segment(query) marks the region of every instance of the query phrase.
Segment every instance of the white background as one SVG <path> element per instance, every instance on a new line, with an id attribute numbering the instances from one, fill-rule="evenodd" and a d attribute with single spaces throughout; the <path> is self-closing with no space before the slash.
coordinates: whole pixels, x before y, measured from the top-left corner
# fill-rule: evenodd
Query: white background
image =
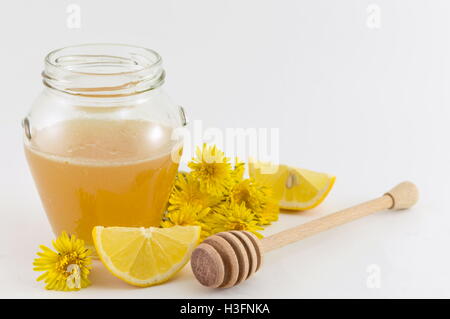
<path id="1" fill-rule="evenodd" d="M 403 297 L 450 297 L 450 184 L 449 180 L 450 88 L 450 1 L 393 0 L 227 1 L 196 0 L 182 1 L 98 1 L 75 1 L 81 7 L 81 29 L 69 29 L 66 25 L 68 1 L 38 1 L 10 0 L 0 3 L 1 60 L 0 198 L 0 297 L 91 298 L 95 297 L 180 298 L 267 298 L 354 297 L 358 298 Z M 238 287 L 226 290 L 209 290 L 196 283 L 188 266 L 168 284 L 144 289 L 134 288 L 116 279 L 96 262 L 91 278 L 94 285 L 79 292 L 71 293 L 45 291 L 32 270 L 32 262 L 40 244 L 48 245 L 53 237 L 23 155 L 20 122 L 42 85 L 40 76 L 44 57 L 50 50 L 68 45 L 91 42 L 114 42 L 134 44 L 156 49 L 162 56 L 167 73 L 166 90 L 173 100 L 184 106 L 191 120 L 202 120 L 205 127 L 272 127 L 280 129 L 280 160 L 285 163 L 337 175 L 336 185 L 323 205 L 309 212 L 281 215 L 279 222 L 266 229 L 267 235 L 379 195 L 398 182 L 406 179 L 414 181 L 421 190 L 421 201 L 411 211 L 379 213 L 273 252 L 267 255 L 262 270 L 252 279 Z M 381 9 L 381 24 L 379 29 L 369 29 L 367 8 L 373 2 Z M 380 288 L 367 288 L 368 267 L 373 264 L 380 268 Z"/>

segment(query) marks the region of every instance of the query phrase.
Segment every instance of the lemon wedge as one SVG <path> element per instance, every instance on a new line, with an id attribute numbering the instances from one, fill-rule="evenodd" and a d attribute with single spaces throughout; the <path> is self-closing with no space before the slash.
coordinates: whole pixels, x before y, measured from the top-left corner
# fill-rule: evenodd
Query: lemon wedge
<path id="1" fill-rule="evenodd" d="M 324 173 L 320 173 L 305 169 L 296 168 L 285 165 L 274 165 L 270 163 L 249 161 L 249 175 L 257 181 L 272 188 L 274 196 L 279 202 L 279 207 L 288 210 L 306 210 L 314 208 L 323 202 L 333 186 L 335 181 L 335 176 Z"/>
<path id="2" fill-rule="evenodd" d="M 168 228 L 159 228 L 153 227 L 147 228 L 111 227 L 95 226 L 92 232 L 94 244 L 97 252 L 102 262 L 113 275 L 132 285 L 145 287 L 161 283 L 169 279 L 185 265 L 189 261 L 191 253 L 198 243 L 200 234 L 200 226 L 176 226 Z"/>

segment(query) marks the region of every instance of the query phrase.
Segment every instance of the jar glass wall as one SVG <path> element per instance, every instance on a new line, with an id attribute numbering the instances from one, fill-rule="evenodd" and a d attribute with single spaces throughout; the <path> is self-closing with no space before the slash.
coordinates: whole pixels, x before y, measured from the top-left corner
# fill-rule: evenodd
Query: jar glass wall
<path id="1" fill-rule="evenodd" d="M 58 234 L 64 231 L 77 235 L 88 243 L 92 243 L 91 234 L 92 228 L 97 225 L 108 226 L 146 227 L 159 225 L 178 167 L 178 158 L 182 148 L 182 141 L 173 134 L 175 130 L 185 124 L 184 112 L 180 107 L 172 103 L 162 88 L 165 76 L 160 57 L 155 51 L 132 46 L 108 44 L 92 44 L 69 47 L 51 52 L 46 58 L 43 76 L 44 89 L 35 101 L 23 123 L 25 153 L 43 205 L 54 232 Z"/>

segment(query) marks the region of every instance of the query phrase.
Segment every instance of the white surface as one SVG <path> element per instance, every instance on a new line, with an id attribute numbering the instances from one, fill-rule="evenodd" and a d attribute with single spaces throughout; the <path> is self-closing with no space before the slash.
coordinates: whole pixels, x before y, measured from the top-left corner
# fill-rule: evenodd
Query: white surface
<path id="1" fill-rule="evenodd" d="M 68 29 L 65 24 L 68 1 L 8 1 L 2 2 L 0 13 L 2 111 L 0 134 L 1 155 L 0 202 L 1 225 L 0 238 L 0 297 L 103 298 L 166 298 L 361 297 L 450 297 L 450 214 L 449 183 L 450 88 L 449 1 L 375 0 L 381 10 L 381 29 L 369 29 L 366 25 L 368 1 L 195 1 L 77 1 L 82 11 L 82 29 Z M 45 291 L 31 265 L 39 244 L 49 244 L 53 237 L 23 156 L 20 121 L 40 89 L 40 75 L 44 55 L 52 49 L 67 45 L 88 42 L 121 42 L 141 45 L 155 49 L 163 56 L 167 73 L 166 89 L 175 101 L 185 106 L 191 120 L 202 119 L 205 127 L 280 127 L 280 156 L 282 162 L 335 174 L 338 178 L 335 187 L 324 204 L 315 210 L 301 214 L 281 215 L 280 221 L 267 229 L 269 234 L 379 195 L 399 181 L 410 179 L 420 187 L 422 197 L 418 205 L 410 211 L 380 213 L 297 243 L 269 254 L 261 271 L 251 280 L 233 289 L 212 291 L 197 285 L 188 266 L 168 284 L 145 289 L 130 287 L 111 276 L 98 262 L 92 273 L 93 286 L 76 293 Z M 367 288 L 367 266 L 377 264 L 381 271 L 381 288 Z"/>

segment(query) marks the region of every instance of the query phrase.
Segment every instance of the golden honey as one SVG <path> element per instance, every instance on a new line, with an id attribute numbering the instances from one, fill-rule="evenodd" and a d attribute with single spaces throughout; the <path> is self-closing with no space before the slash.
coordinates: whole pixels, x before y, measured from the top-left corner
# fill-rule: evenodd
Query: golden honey
<path id="1" fill-rule="evenodd" d="M 104 120 L 83 118 L 64 121 L 36 131 L 31 141 L 25 144 L 25 153 L 45 210 L 54 232 L 58 234 L 64 231 L 75 235 L 92 245 L 91 231 L 95 225 L 114 226 L 146 227 L 159 225 L 179 164 L 173 161 L 171 154 L 179 146 L 170 139 L 172 129 L 152 122 L 140 120 Z"/>

